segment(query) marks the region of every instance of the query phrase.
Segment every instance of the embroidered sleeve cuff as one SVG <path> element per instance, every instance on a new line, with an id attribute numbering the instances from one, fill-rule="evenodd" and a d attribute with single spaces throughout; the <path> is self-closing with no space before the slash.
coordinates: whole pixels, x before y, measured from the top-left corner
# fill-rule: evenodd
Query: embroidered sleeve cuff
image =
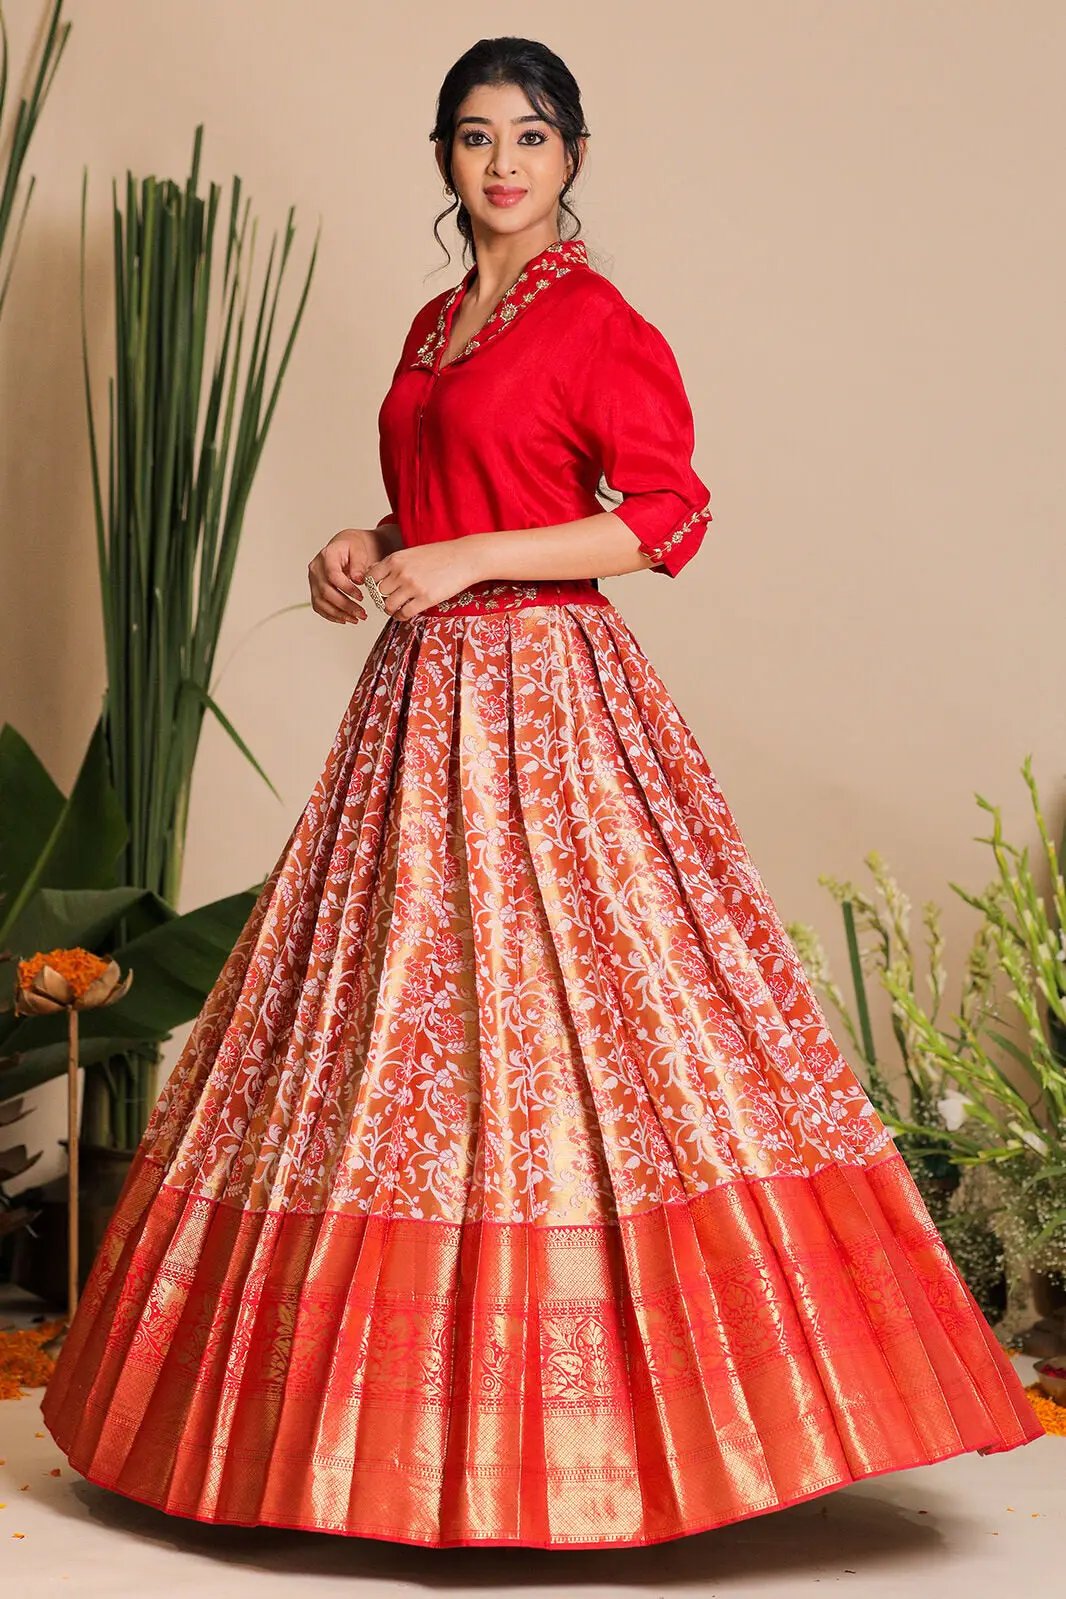
<path id="1" fill-rule="evenodd" d="M 656 494 L 628 496 L 612 513 L 627 525 L 636 536 L 640 547 L 655 562 L 650 569 L 675 577 L 698 550 L 712 516 L 709 500 L 702 508 L 688 514 L 663 536 L 662 500 L 668 496 Z M 683 509 L 675 496 L 669 496 L 678 508 Z"/>

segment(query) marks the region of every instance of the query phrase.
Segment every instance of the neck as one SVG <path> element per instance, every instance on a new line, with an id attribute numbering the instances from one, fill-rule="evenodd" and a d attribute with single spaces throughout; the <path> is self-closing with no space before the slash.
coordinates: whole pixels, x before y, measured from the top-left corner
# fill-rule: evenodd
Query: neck
<path id="1" fill-rule="evenodd" d="M 560 237 L 556 223 L 544 223 L 533 229 L 512 235 L 480 233 L 476 226 L 474 239 L 477 270 L 469 290 L 472 300 L 479 305 L 494 303 L 511 287 L 526 264 Z"/>

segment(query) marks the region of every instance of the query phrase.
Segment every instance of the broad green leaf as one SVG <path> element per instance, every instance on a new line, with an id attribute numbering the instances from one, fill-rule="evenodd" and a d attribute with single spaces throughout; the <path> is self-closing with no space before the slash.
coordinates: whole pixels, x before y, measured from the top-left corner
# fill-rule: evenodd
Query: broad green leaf
<path id="1" fill-rule="evenodd" d="M 129 887 L 75 890 L 43 889 L 35 896 L 8 936 L 9 945 L 20 960 L 37 951 L 78 946 L 96 952 L 124 916 L 141 906 L 150 913 L 152 926 L 171 919 L 175 913 L 150 891 Z"/>
<path id="2" fill-rule="evenodd" d="M 64 796 L 23 736 L 9 723 L 0 728 L 0 897 L 0 917 L 7 921 L 8 911 L 42 855 L 64 807 Z"/>
<path id="3" fill-rule="evenodd" d="M 132 967 L 135 976 L 128 994 L 119 1003 L 79 1012 L 79 1057 L 84 1061 L 102 1059 L 136 1045 L 163 1041 L 175 1027 L 196 1018 L 256 903 L 263 884 L 175 917 L 115 950 L 115 957 L 123 974 Z M 21 1054 L 23 1062 L 0 1068 L 0 1099 L 8 1099 L 33 1084 L 66 1071 L 67 1014 L 63 1012 L 44 1016 L 4 1017 L 3 1054 L 7 1059 Z"/>
<path id="4" fill-rule="evenodd" d="M 66 1039 L 66 1018 L 62 1015 L 59 1019 L 64 1035 L 62 1039 L 46 1042 L 21 1051 L 16 1056 L 6 1055 L 0 1058 L 0 1100 L 6 1100 L 25 1093 L 66 1074 L 68 1050 Z M 99 1036 L 85 1036 L 79 1024 L 79 1064 L 90 1068 L 126 1050 L 135 1048 L 148 1042 L 145 1038 L 104 1033 Z M 54 1018 L 41 1018 L 42 1023 Z"/>
<path id="5" fill-rule="evenodd" d="M 259 889 L 252 889 L 221 899 L 187 913 L 115 950 L 115 958 L 124 974 L 131 967 L 135 975 L 128 995 L 111 1008 L 115 1027 L 127 1031 L 130 1027 L 168 1031 L 196 1016 L 239 937 L 257 901 Z"/>
<path id="6" fill-rule="evenodd" d="M 16 962 L 37 953 L 59 948 L 81 947 L 103 955 L 103 946 L 124 916 L 130 928 L 130 937 L 172 920 L 175 912 L 151 891 L 123 887 L 103 890 L 42 890 L 33 897 L 8 935 L 8 946 L 15 959 L 0 965 L 0 1051 L 17 1020 L 9 1009 L 13 1004 L 17 971 Z"/>
<path id="7" fill-rule="evenodd" d="M 72 792 L 55 817 L 46 838 L 17 892 L 0 906 L 0 943 L 7 945 L 11 932 L 36 892 L 44 888 L 70 889 L 115 887 L 115 864 L 129 833 L 109 778 L 102 722 L 97 721 Z"/>

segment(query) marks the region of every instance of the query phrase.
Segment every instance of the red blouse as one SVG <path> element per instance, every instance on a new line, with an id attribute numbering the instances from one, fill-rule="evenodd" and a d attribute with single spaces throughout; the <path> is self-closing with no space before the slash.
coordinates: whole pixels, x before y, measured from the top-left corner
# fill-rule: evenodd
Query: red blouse
<path id="1" fill-rule="evenodd" d="M 484 325 L 446 366 L 440 366 L 461 297 L 478 270 L 473 265 L 460 283 L 427 301 L 413 320 L 378 418 L 382 475 L 391 510 L 379 523 L 398 522 L 405 546 L 419 545 L 469 533 L 539 527 L 577 520 L 604 510 L 595 493 L 601 475 L 625 498 L 610 512 L 627 524 L 659 570 L 674 577 L 699 548 L 711 517 L 709 492 L 692 467 L 695 425 L 676 359 L 663 335 L 637 312 L 608 279 L 590 267 L 584 241 L 556 241 L 528 262 Z M 595 579 L 576 583 L 596 595 Z"/>

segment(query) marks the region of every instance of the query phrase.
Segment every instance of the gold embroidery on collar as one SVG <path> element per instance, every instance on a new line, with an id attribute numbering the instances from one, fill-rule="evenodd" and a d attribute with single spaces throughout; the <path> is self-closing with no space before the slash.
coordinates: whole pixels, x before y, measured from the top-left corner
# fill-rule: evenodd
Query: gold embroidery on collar
<path id="1" fill-rule="evenodd" d="M 467 357 L 501 331 L 545 288 L 570 271 L 575 264 L 588 266 L 587 248 L 583 240 L 557 240 L 528 263 L 509 290 L 504 294 L 485 323 L 448 364 L 450 366 Z M 449 311 L 463 290 L 465 278 L 447 295 L 440 309 L 436 325 L 429 333 L 418 350 L 413 364 L 433 369 L 438 354 L 445 342 L 445 332 Z M 534 271 L 539 273 L 531 287 L 522 292 L 522 288 Z"/>

